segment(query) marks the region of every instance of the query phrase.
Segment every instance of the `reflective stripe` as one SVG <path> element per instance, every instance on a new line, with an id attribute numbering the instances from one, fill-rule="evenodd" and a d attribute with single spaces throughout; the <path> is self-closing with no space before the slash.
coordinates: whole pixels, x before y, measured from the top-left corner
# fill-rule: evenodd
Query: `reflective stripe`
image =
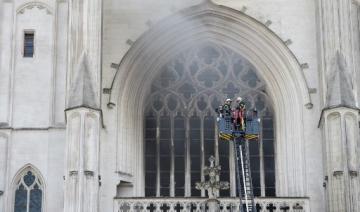
<path id="1" fill-rule="evenodd" d="M 234 138 L 235 137 L 231 134 L 220 133 L 219 136 L 221 139 L 229 141 L 229 140 L 233 140 Z"/>
<path id="2" fill-rule="evenodd" d="M 246 134 L 245 137 L 245 139 L 250 140 L 254 139 L 258 139 L 259 137 L 259 135 L 253 134 Z"/>

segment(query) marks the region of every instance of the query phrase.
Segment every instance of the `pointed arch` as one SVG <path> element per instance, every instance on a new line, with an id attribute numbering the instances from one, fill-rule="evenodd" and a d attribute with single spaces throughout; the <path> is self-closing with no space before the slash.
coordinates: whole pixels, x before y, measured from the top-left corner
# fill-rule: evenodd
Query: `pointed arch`
<path id="1" fill-rule="evenodd" d="M 49 14 L 53 14 L 53 9 L 47 4 L 43 2 L 39 1 L 30 1 L 32 2 L 28 2 L 21 5 L 17 8 L 16 13 L 19 14 L 19 13 L 22 14 L 26 11 L 25 10 L 34 8 L 35 7 L 41 10 L 45 9 L 48 15 Z"/>
<path id="2" fill-rule="evenodd" d="M 127 141 L 131 142 L 132 148 L 129 152 L 136 152 L 129 162 L 136 164 L 137 169 L 129 171 L 136 176 L 135 194 L 141 195 L 144 182 L 142 178 L 143 160 L 135 157 L 142 154 L 143 127 L 142 122 L 143 117 L 138 114 L 143 114 L 146 96 L 149 95 L 150 85 L 159 72 L 164 64 L 179 53 L 199 42 L 211 42 L 221 44 L 246 58 L 259 72 L 262 76 L 266 85 L 269 96 L 274 103 L 276 148 L 276 188 L 278 196 L 306 196 L 305 154 L 303 114 L 313 107 L 307 84 L 300 65 L 295 56 L 281 39 L 264 25 L 243 13 L 227 7 L 206 2 L 199 5 L 188 8 L 167 18 L 140 37 L 133 45 L 122 60 L 113 81 L 109 102 L 109 106 L 116 106 L 118 117 L 118 143 Z M 123 163 L 121 154 L 118 153 L 118 172 L 122 171 L 119 164 Z M 122 147 L 118 147 L 120 153 Z"/>
<path id="3" fill-rule="evenodd" d="M 36 167 L 31 164 L 26 164 L 16 173 L 13 179 L 11 186 L 10 199 L 11 199 L 10 204 L 11 211 L 17 211 L 17 210 L 29 212 L 30 211 L 41 212 L 45 211 L 45 187 L 45 182 L 43 177 L 40 171 Z"/>

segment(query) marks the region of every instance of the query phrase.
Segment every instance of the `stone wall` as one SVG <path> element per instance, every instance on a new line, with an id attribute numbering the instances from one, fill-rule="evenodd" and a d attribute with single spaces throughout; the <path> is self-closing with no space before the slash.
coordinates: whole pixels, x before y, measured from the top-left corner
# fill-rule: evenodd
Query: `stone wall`
<path id="1" fill-rule="evenodd" d="M 2 23 L 0 33 L 1 44 L 0 57 L 0 152 L 1 157 L 0 170 L 0 190 L 4 190 L 4 195 L 0 197 L 0 211 L 10 211 L 13 204 L 14 191 L 11 187 L 16 174 L 21 168 L 29 164 L 38 169 L 44 177 L 46 197 L 44 204 L 45 211 L 59 211 L 63 206 L 63 177 L 64 173 L 65 117 L 64 111 L 65 103 L 66 70 L 67 52 L 67 1 L 35 1 L 15 0 L 13 1 L 2 1 L 0 5 Z M 23 38 L 26 31 L 33 31 L 35 36 L 34 58 L 23 58 Z"/>
<path id="2" fill-rule="evenodd" d="M 304 114 L 302 120 L 296 120 L 304 123 L 305 160 L 303 161 L 306 172 L 306 179 L 307 185 L 306 194 L 311 197 L 311 207 L 316 211 L 323 211 L 322 185 L 323 181 L 322 166 L 322 158 L 321 133 L 317 126 L 320 117 L 321 103 L 318 73 L 318 66 L 316 2 L 309 0 L 297 0 L 290 3 L 284 0 L 274 1 L 257 0 L 253 1 L 219 0 L 214 2 L 243 12 L 265 24 L 278 36 L 289 45 L 289 48 L 304 68 L 304 72 L 314 106 L 311 110 Z M 110 88 L 113 80 L 116 70 L 110 67 L 111 63 L 119 63 L 134 43 L 138 39 L 159 22 L 168 18 L 177 12 L 197 4 L 202 1 L 169 1 L 165 0 L 151 1 L 143 1 L 137 0 L 128 2 L 124 0 L 116 1 L 104 0 L 103 52 L 103 76 L 102 80 L 103 88 Z M 120 145 L 120 149 L 132 155 L 136 154 L 136 146 L 129 141 L 116 139 L 118 126 L 124 129 L 128 126 L 118 125 L 117 107 L 111 110 L 106 107 L 108 100 L 108 94 L 103 94 L 104 122 L 107 130 L 102 132 L 108 143 L 102 145 L 102 157 L 116 159 L 116 161 L 102 160 L 106 166 L 102 165 L 103 181 L 103 191 L 101 203 L 105 207 L 110 203 L 109 199 L 114 196 L 113 183 L 123 181 L 135 183 L 138 175 L 134 176 L 127 175 L 128 171 L 126 167 L 138 167 L 136 162 L 113 148 Z M 125 167 L 119 171 L 119 176 L 103 174 L 112 172 L 115 167 Z M 134 195 L 129 192 L 129 196 Z"/>
<path id="3" fill-rule="evenodd" d="M 68 20 L 67 1 L 40 0 L 41 4 L 32 4 L 27 0 L 13 0 L 0 3 L 1 18 L 0 33 L 0 140 L 0 156 L 6 154 L 7 161 L 0 164 L 0 170 L 5 170 L 0 176 L 0 190 L 5 190 L 4 196 L 0 196 L 0 211 L 4 210 L 4 202 L 10 203 L 12 193 L 10 189 L 12 179 L 19 169 L 30 163 L 39 169 L 44 177 L 46 185 L 46 211 L 60 211 L 63 206 L 63 185 L 65 144 L 64 113 L 66 98 L 66 84 L 70 81 L 67 72 L 67 48 Z M 306 172 L 307 187 L 305 192 L 310 198 L 310 204 L 313 211 L 324 211 L 322 154 L 321 135 L 318 124 L 323 103 L 321 95 L 318 46 L 317 6 L 314 0 L 279 0 L 274 1 L 262 0 L 215 0 L 213 2 L 242 11 L 267 26 L 286 43 L 304 69 L 304 73 L 309 89 L 314 107 L 302 115 L 302 120 L 293 120 L 304 123 L 304 136 L 305 158 L 303 162 Z M 119 63 L 136 40 L 159 22 L 179 11 L 199 3 L 201 0 L 151 0 L 103 0 L 103 17 L 102 88 L 109 88 L 117 71 L 110 67 L 111 63 Z M 120 181 L 134 183 L 141 173 L 127 174 L 128 170 L 118 170 L 117 167 L 126 167 L 130 170 L 138 165 L 131 160 L 131 154 L 139 154 L 131 141 L 116 140 L 119 127 L 126 129 L 127 126 L 118 126 L 118 112 L 116 108 L 111 110 L 107 107 L 109 94 L 102 94 L 102 103 L 104 122 L 100 142 L 101 147 L 100 170 L 101 177 L 100 204 L 101 211 L 112 211 L 113 199 L 116 194 L 116 187 Z M 31 59 L 22 59 L 22 36 L 25 29 L 36 29 L 35 57 Z M 118 149 L 131 152 L 128 158 L 119 153 Z M 123 196 L 132 196 L 137 193 L 131 190 Z M 357 96 L 360 98 L 360 89 Z"/>

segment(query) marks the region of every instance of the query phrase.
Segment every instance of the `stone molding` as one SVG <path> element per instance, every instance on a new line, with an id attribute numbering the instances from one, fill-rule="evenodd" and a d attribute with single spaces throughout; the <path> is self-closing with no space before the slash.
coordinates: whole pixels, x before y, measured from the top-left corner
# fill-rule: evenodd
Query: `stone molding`
<path id="1" fill-rule="evenodd" d="M 37 9 L 41 10 L 45 9 L 48 15 L 53 15 L 53 9 L 48 5 L 42 2 L 37 1 L 33 1 L 33 2 L 26 3 L 20 6 L 16 11 L 17 14 L 24 14 L 26 10 L 30 10 L 34 8 L 39 8 Z"/>
<path id="2" fill-rule="evenodd" d="M 275 111 L 277 147 L 276 174 L 278 195 L 285 196 L 301 196 L 306 194 L 305 153 L 303 137 L 304 133 L 303 113 L 307 111 L 306 107 L 311 108 L 312 103 L 308 88 L 301 65 L 293 54 L 280 38 L 263 24 L 241 12 L 226 7 L 213 4 L 201 4 L 181 11 L 154 26 L 139 39 L 135 42 L 122 60 L 111 87 L 111 92 L 108 104 L 117 106 L 118 120 L 117 138 L 119 151 L 123 142 L 129 141 L 133 146 L 131 150 L 133 157 L 128 159 L 137 169 L 132 170 L 130 174 L 137 175 L 139 180 L 135 183 L 136 195 L 142 195 L 143 179 L 141 153 L 143 137 L 141 116 L 145 99 L 152 81 L 166 61 L 177 54 L 195 43 L 204 41 L 219 43 L 239 53 L 252 63 L 263 77 L 268 87 L 269 95 L 273 101 Z M 117 152 L 117 171 L 121 171 L 121 164 L 123 160 Z"/>

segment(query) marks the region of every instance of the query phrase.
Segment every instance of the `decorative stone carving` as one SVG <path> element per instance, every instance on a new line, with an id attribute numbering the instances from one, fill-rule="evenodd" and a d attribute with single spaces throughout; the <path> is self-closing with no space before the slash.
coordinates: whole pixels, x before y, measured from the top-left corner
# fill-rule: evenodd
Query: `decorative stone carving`
<path id="1" fill-rule="evenodd" d="M 118 211 L 122 212 L 129 211 L 162 211 L 161 209 L 167 208 L 167 211 L 191 211 L 198 212 L 205 211 L 204 198 L 116 198 L 114 201 L 114 211 Z M 305 198 L 255 198 L 255 203 L 259 211 L 263 212 L 267 211 L 271 211 L 271 209 L 267 209 L 267 207 L 275 207 L 277 209 L 272 211 L 278 211 L 309 212 L 310 210 L 309 199 Z M 226 212 L 231 211 L 236 212 L 240 212 L 239 207 L 239 202 L 238 198 L 220 198 L 218 203 L 220 212 Z M 142 208 L 144 210 L 138 210 Z"/>
<path id="2" fill-rule="evenodd" d="M 47 14 L 52 15 L 53 13 L 51 8 L 47 5 L 41 2 L 31 2 L 29 3 L 28 3 L 20 7 L 17 11 L 18 14 L 24 14 L 26 10 L 31 10 L 35 8 L 40 9 L 38 10 L 43 10 L 45 9 Z"/>
<path id="3" fill-rule="evenodd" d="M 221 190 L 226 190 L 230 188 L 229 183 L 230 182 L 225 182 L 219 181 L 221 166 L 217 165 L 215 165 L 215 157 L 211 156 L 209 159 L 210 165 L 209 167 L 207 166 L 204 167 L 204 174 L 205 176 L 209 176 L 209 180 L 204 182 L 197 182 L 196 185 L 196 189 L 200 190 L 204 189 L 207 190 L 209 200 L 206 202 L 209 209 L 208 211 L 211 212 L 218 212 L 220 209 L 219 205 L 220 201 L 216 199 L 218 197 L 220 189 Z"/>
<path id="4" fill-rule="evenodd" d="M 205 176 L 209 176 L 209 181 L 201 182 L 197 182 L 196 185 L 196 189 L 200 190 L 204 189 L 207 190 L 208 195 L 209 199 L 216 199 L 218 196 L 219 190 L 225 190 L 229 189 L 229 182 L 223 182 L 218 180 L 220 175 L 221 166 L 217 165 L 215 165 L 215 157 L 211 156 L 209 159 L 210 165 L 209 167 L 207 166 L 204 167 L 204 174 Z"/>

